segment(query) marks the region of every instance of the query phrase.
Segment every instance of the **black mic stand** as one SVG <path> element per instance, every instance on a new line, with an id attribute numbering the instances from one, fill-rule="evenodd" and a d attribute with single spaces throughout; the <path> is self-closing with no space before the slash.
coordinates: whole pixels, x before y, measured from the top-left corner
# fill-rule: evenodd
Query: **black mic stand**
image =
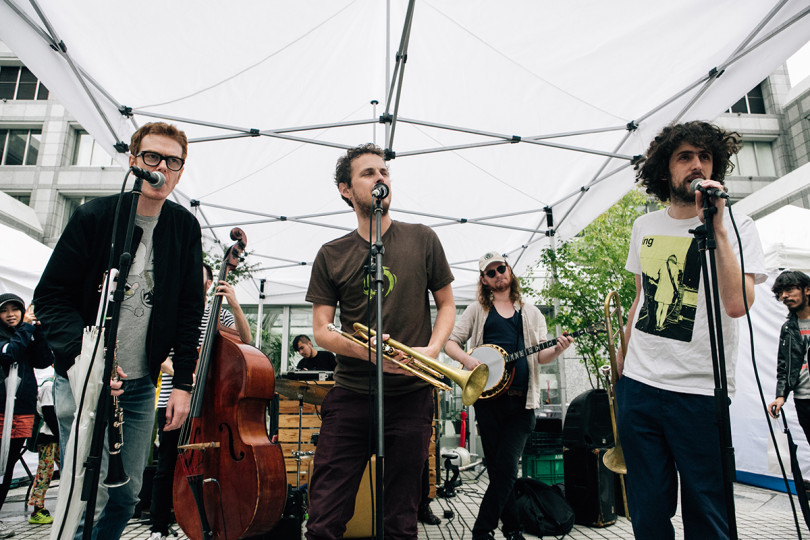
<path id="1" fill-rule="evenodd" d="M 83 540 L 91 540 L 92 533 L 104 443 L 108 418 L 111 413 L 110 382 L 116 351 L 118 326 L 120 317 L 120 309 L 133 256 L 129 251 L 133 236 L 136 211 L 141 193 L 143 180 L 137 176 L 131 193 L 133 194 L 124 243 L 119 260 L 119 269 L 116 288 L 112 299 L 109 303 L 105 325 L 105 363 L 102 379 L 103 384 L 98 402 L 88 458 L 85 463 L 85 475 L 81 499 L 87 502 L 84 519 Z M 114 248 L 116 231 L 114 227 L 112 242 Z M 111 252 L 111 258 L 115 255 Z"/>
<path id="2" fill-rule="evenodd" d="M 733 483 L 736 477 L 734 451 L 732 443 L 729 410 L 729 402 L 722 326 L 721 309 L 717 277 L 716 261 L 715 257 L 716 241 L 714 226 L 714 218 L 718 211 L 711 196 L 703 194 L 703 213 L 705 220 L 703 224 L 690 231 L 696 238 L 701 255 L 700 259 L 710 337 L 713 370 L 715 386 L 714 394 L 715 400 L 715 413 L 718 424 L 721 452 L 721 463 L 725 501 L 730 538 L 734 540 L 738 538 L 733 490 Z M 708 255 L 708 264 L 705 256 Z"/>
<path id="3" fill-rule="evenodd" d="M 372 212 L 376 228 L 375 239 L 371 247 L 371 257 L 369 274 L 374 276 L 375 292 L 376 324 L 376 342 L 377 414 L 376 420 L 377 436 L 375 479 L 375 533 L 378 538 L 384 538 L 384 502 L 383 483 L 384 443 L 384 391 L 383 350 L 382 342 L 383 336 L 383 289 L 384 271 L 383 262 L 384 246 L 382 240 L 382 198 L 373 194 L 374 204 Z"/>

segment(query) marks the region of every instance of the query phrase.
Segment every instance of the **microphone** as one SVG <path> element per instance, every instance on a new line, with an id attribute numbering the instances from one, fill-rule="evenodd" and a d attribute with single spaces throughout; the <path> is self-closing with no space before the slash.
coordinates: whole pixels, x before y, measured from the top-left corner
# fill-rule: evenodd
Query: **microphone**
<path id="1" fill-rule="evenodd" d="M 159 188 L 165 184 L 165 176 L 161 173 L 157 171 L 150 171 L 134 166 L 133 165 L 130 169 L 133 175 L 146 181 L 155 189 Z"/>
<path id="2" fill-rule="evenodd" d="M 372 191 L 372 197 L 380 199 L 384 199 L 389 196 L 390 191 L 389 187 L 383 183 L 379 183 L 375 185 Z"/>
<path id="3" fill-rule="evenodd" d="M 710 187 L 711 188 L 704 188 L 699 184 L 704 180 L 699 178 L 692 181 L 689 189 L 690 193 L 694 193 L 698 190 L 708 196 L 718 198 L 728 199 L 729 195 L 725 191 Z"/>

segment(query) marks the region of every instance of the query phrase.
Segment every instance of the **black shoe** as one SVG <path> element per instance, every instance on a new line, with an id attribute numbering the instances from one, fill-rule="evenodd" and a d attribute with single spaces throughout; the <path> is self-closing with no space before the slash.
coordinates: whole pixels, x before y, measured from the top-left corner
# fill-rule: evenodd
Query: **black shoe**
<path id="1" fill-rule="evenodd" d="M 434 514 L 431 510 L 429 504 L 427 504 L 420 507 L 418 511 L 418 520 L 423 523 L 429 525 L 437 525 L 441 523 L 441 519 Z"/>
<path id="2" fill-rule="evenodd" d="M 506 540 L 525 540 L 524 536 L 522 534 L 522 530 L 514 530 L 516 531 L 503 532 L 504 536 Z"/>

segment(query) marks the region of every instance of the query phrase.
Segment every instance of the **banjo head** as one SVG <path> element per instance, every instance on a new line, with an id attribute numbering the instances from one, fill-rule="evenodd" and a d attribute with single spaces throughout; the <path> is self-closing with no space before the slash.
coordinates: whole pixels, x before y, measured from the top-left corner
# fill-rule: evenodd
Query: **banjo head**
<path id="1" fill-rule="evenodd" d="M 507 354 L 505 350 L 497 345 L 485 344 L 474 348 L 467 353 L 489 367 L 489 373 L 484 392 L 490 391 L 499 385 L 507 374 L 505 370 L 505 361 L 504 359 Z"/>

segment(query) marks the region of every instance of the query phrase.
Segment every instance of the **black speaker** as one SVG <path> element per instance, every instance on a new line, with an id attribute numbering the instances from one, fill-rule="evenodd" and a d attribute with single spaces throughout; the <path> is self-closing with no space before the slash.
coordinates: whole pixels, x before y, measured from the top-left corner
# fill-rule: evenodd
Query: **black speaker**
<path id="1" fill-rule="evenodd" d="M 563 442 L 566 447 L 573 448 L 599 448 L 612 446 L 614 440 L 610 412 L 610 407 L 607 392 L 603 389 L 593 389 L 585 392 L 576 397 L 570 404 L 566 412 L 563 430 Z"/>
<path id="2" fill-rule="evenodd" d="M 604 466 L 603 457 L 608 448 L 565 448 L 563 454 L 564 463 L 565 495 L 566 499 L 574 510 L 576 523 L 592 527 L 605 527 L 616 522 L 615 491 L 615 474 Z"/>

